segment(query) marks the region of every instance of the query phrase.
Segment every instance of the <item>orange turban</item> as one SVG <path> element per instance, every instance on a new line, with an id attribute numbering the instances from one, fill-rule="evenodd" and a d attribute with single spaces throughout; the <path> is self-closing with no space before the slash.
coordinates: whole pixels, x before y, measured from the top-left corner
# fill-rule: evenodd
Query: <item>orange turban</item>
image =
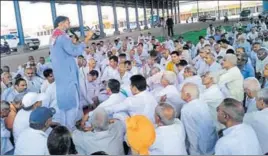
<path id="1" fill-rule="evenodd" d="M 156 135 L 154 126 L 150 120 L 146 117 L 142 115 L 138 115 L 131 117 L 126 120 L 126 131 L 128 144 L 130 145 L 132 149 L 140 155 L 149 155 L 149 151 L 148 150 L 150 146 L 154 143 Z"/>

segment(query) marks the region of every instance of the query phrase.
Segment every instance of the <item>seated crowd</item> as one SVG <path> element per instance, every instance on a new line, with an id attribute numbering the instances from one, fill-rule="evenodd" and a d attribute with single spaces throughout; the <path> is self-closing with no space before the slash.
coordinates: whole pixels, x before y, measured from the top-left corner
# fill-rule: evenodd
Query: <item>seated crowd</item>
<path id="1" fill-rule="evenodd" d="M 190 41 L 184 41 L 182 36 L 175 40 L 169 37 L 161 43 L 150 33 L 146 36 L 140 34 L 137 41 L 128 36 L 122 40 L 117 37 L 114 42 L 108 41 L 93 42 L 84 50 L 84 54 L 75 58 L 79 69 L 79 112 L 75 113 L 76 125 L 65 125 L 60 122 L 62 117 L 57 103 L 56 88 L 50 57 L 40 57 L 38 63 L 33 56 L 29 56 L 28 61 L 12 73 L 7 65 L 1 68 L 1 155 L 67 155 L 71 154 L 88 155 L 211 155 L 262 155 L 268 153 L 268 38 L 266 25 L 262 25 L 262 21 L 258 23 L 250 22 L 246 29 L 234 27 L 230 32 L 225 31 L 223 27 L 214 28 L 211 24 L 207 31 L 207 36 L 198 36 L 199 42 L 195 45 Z M 77 39 L 73 38 L 73 44 L 77 44 Z"/>

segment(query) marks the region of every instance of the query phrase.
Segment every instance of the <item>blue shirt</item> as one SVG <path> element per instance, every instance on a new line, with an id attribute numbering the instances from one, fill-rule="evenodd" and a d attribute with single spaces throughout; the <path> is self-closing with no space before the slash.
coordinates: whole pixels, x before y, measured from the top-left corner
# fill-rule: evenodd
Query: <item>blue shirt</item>
<path id="1" fill-rule="evenodd" d="M 248 78 L 249 77 L 255 77 L 255 72 L 253 66 L 248 62 L 247 62 L 242 69 L 240 69 L 242 76 L 243 74 L 244 79 Z"/>
<path id="2" fill-rule="evenodd" d="M 7 89 L 2 93 L 1 97 L 1 101 L 2 100 L 9 102 L 12 102 L 14 100 L 15 96 L 17 96 L 19 94 L 25 94 L 27 91 L 20 93 L 16 91 L 14 87 L 12 87 Z"/>

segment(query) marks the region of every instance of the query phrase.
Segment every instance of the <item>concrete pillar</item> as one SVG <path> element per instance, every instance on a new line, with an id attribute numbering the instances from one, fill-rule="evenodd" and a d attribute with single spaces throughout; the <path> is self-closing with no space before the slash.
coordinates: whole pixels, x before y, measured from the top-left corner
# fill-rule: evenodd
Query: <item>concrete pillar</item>
<path id="1" fill-rule="evenodd" d="M 153 19 L 155 18 L 153 18 L 154 14 L 154 10 L 153 12 L 154 5 L 153 0 L 151 0 L 151 29 L 153 27 L 154 23 Z"/>
<path id="2" fill-rule="evenodd" d="M 172 17 L 174 21 L 174 17 L 173 6 L 173 0 L 171 0 L 171 19 Z"/>
<path id="3" fill-rule="evenodd" d="M 179 2 L 177 3 L 179 5 L 177 7 L 178 11 L 177 9 L 178 15 L 178 23 L 181 23 L 180 18 L 180 4 L 178 3 L 181 1 L 177 1 Z"/>
<path id="4" fill-rule="evenodd" d="M 126 17 L 127 27 L 127 31 L 130 32 L 131 32 L 129 18 L 129 12 L 127 2 L 127 0 L 124 0 L 125 9 L 126 13 Z"/>
<path id="5" fill-rule="evenodd" d="M 100 32 L 100 36 L 101 38 L 105 37 L 104 28 L 103 22 L 102 15 L 101 7 L 100 0 L 96 0 L 98 13 L 99 23 Z"/>
<path id="6" fill-rule="evenodd" d="M 83 17 L 81 5 L 81 1 L 79 0 L 77 0 L 77 9 L 78 13 L 79 25 L 81 37 L 83 39 L 85 36 L 84 28 L 83 23 Z"/>
<path id="7" fill-rule="evenodd" d="M 267 0 L 263 0 L 263 11 L 268 11 L 268 1 Z"/>
<path id="8" fill-rule="evenodd" d="M 175 13 L 174 16 L 175 20 L 175 24 L 179 23 L 177 21 L 178 14 L 177 16 L 177 8 L 176 1 L 173 1 Z"/>
<path id="9" fill-rule="evenodd" d="M 144 29 L 148 29 L 147 19 L 146 8 L 146 0 L 143 0 L 144 4 L 144 9 L 143 7 L 144 11 Z"/>
<path id="10" fill-rule="evenodd" d="M 138 9 L 138 0 L 135 0 L 135 8 L 136 20 L 137 30 L 141 30 L 139 22 L 139 18 Z"/>
<path id="11" fill-rule="evenodd" d="M 157 0 L 157 15 L 159 18 L 159 0 Z"/>
<path id="12" fill-rule="evenodd" d="M 56 11 L 55 0 L 50 0 L 51 11 L 52 17 L 52 22 L 54 26 L 54 21 L 55 21 L 57 16 Z"/>
<path id="13" fill-rule="evenodd" d="M 220 11 L 219 0 L 217 1 L 218 9 L 218 20 L 220 20 L 221 14 L 220 16 Z"/>
<path id="14" fill-rule="evenodd" d="M 165 2 L 166 1 L 162 0 L 162 16 L 164 19 L 165 14 L 164 5 L 165 7 Z"/>
<path id="15" fill-rule="evenodd" d="M 197 18 L 199 18 L 199 0 L 197 0 Z"/>
<path id="16" fill-rule="evenodd" d="M 22 23 L 20 10 L 19 1 L 17 0 L 13 0 L 14 7 L 16 20 L 17 28 L 18 38 L 19 36 L 19 42 L 17 47 L 17 51 L 19 52 L 23 52 L 27 50 L 27 46 L 25 45 L 24 36 L 23 28 Z"/>
<path id="17" fill-rule="evenodd" d="M 116 4 L 115 0 L 112 0 L 113 13 L 114 17 L 114 27 L 115 29 L 114 33 L 115 35 L 119 35 L 120 33 L 119 29 L 118 28 L 117 13 L 116 8 Z"/>
<path id="18" fill-rule="evenodd" d="M 169 0 L 167 0 L 167 4 L 166 2 L 167 6 L 166 9 L 167 7 L 167 16 L 169 16 Z"/>

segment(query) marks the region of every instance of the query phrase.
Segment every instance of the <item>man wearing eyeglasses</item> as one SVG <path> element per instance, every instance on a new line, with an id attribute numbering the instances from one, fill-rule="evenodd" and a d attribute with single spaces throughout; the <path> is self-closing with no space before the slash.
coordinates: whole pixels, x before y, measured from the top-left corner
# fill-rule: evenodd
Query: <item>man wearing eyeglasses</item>
<path id="1" fill-rule="evenodd" d="M 41 86 L 43 82 L 44 81 L 40 78 L 36 76 L 34 76 L 34 72 L 33 68 L 29 67 L 25 69 L 24 79 L 25 79 L 27 83 L 29 93 L 30 92 L 34 92 L 39 93 L 41 88 Z"/>

